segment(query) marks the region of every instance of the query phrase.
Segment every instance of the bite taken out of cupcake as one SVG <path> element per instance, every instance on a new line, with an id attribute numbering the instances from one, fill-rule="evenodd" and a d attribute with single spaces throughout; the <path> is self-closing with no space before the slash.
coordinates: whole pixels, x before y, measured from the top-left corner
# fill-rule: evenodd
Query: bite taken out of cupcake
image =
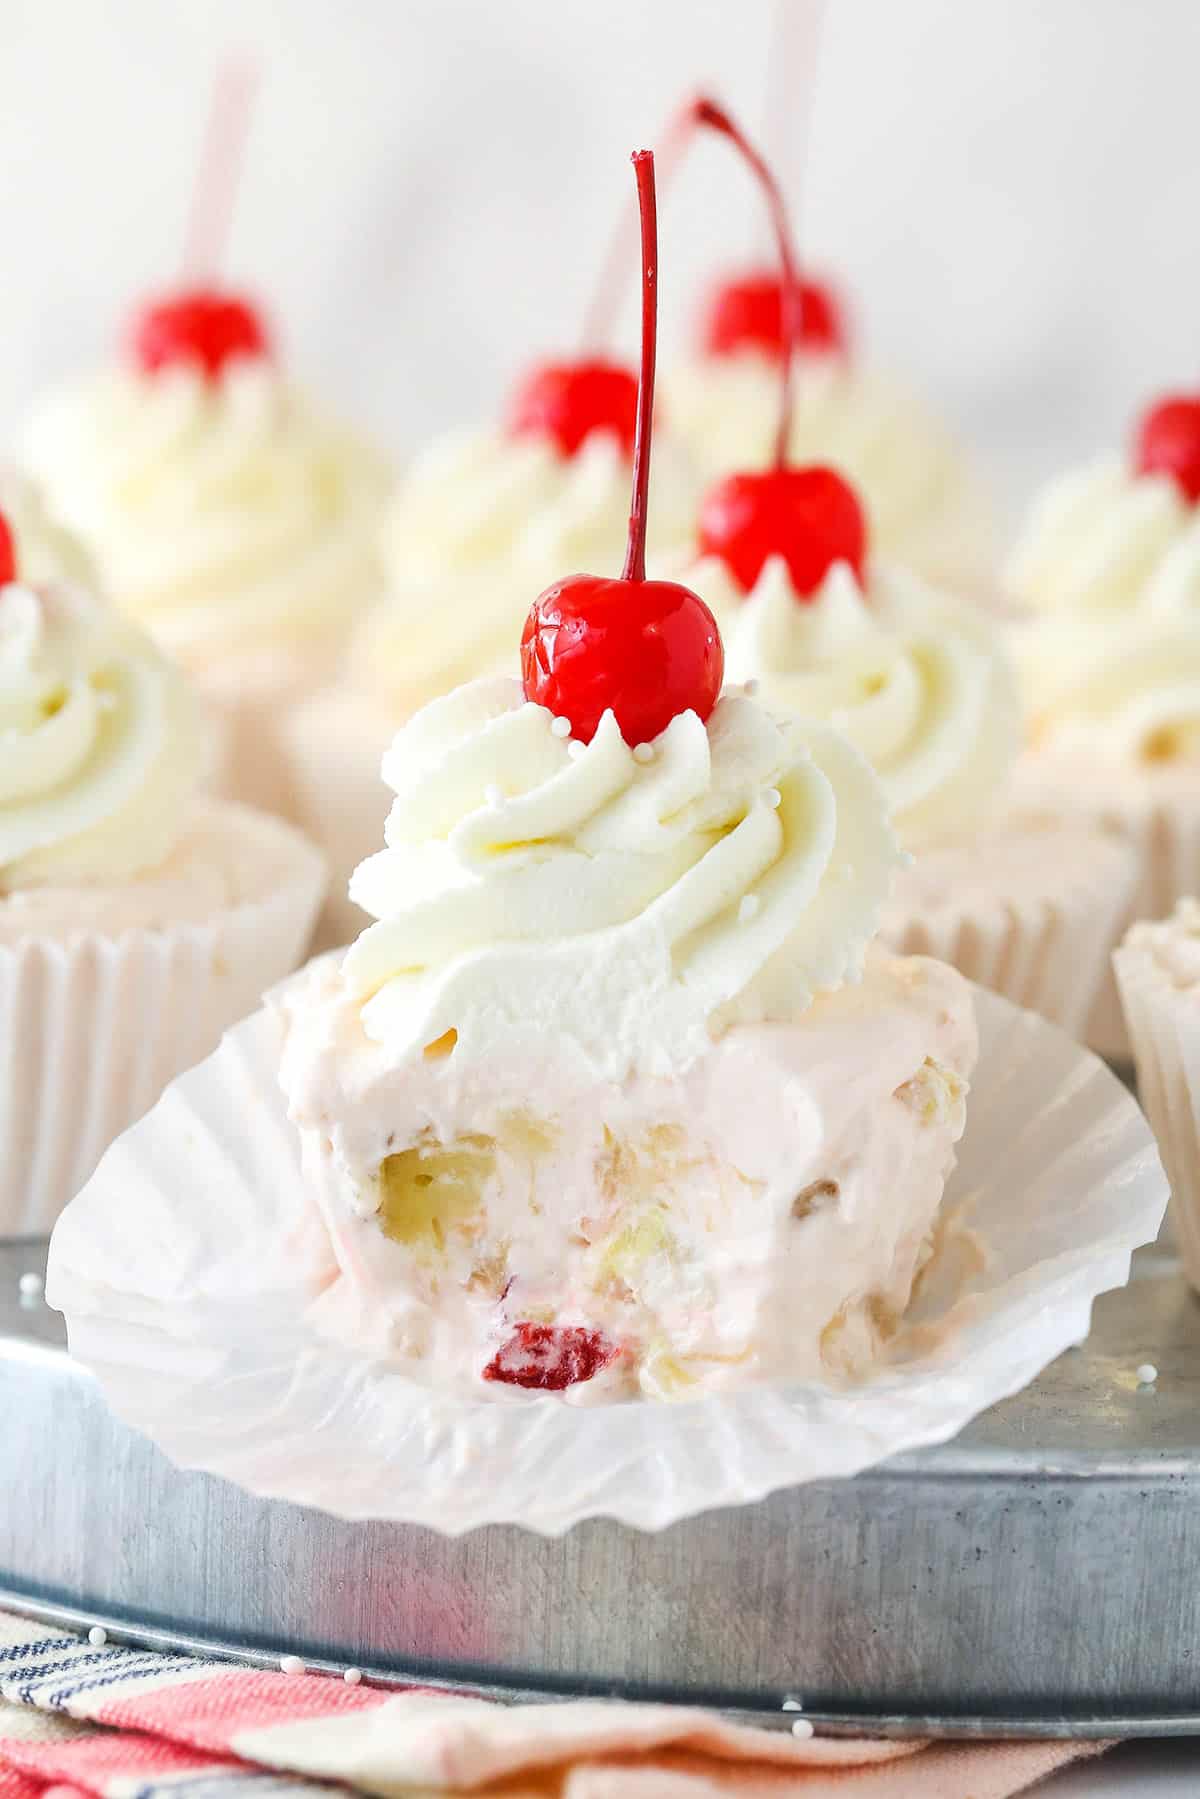
<path id="1" fill-rule="evenodd" d="M 1133 872 L 1128 850 L 1085 824 L 1071 836 L 1070 854 L 1050 853 L 1045 829 L 1008 822 L 1004 814 L 1022 726 L 1015 673 L 995 621 L 959 589 L 938 585 L 877 552 L 862 496 L 836 468 L 793 460 L 794 414 L 806 401 L 792 379 L 803 321 L 798 303 L 783 322 L 788 346 L 775 369 L 775 451 L 770 468 L 735 470 L 714 483 L 700 505 L 696 556 L 681 576 L 704 597 L 721 625 L 731 679 L 752 683 L 762 704 L 836 727 L 869 759 L 882 783 L 899 837 L 915 859 L 900 875 L 884 916 L 883 936 L 901 951 L 939 955 L 979 982 L 1079 1033 L 1103 979 Z M 769 168 L 725 110 L 701 99 L 697 117 L 737 149 L 766 193 L 780 255 L 782 291 L 799 294 L 801 285 L 782 194 Z"/>
<path id="2" fill-rule="evenodd" d="M 0 520 L 0 1041 L 11 1053 L 0 1057 L 0 1236 L 46 1231 L 112 1140 L 153 1103 L 171 1078 L 214 1047 L 223 1030 L 255 1006 L 266 986 L 289 972 L 304 955 L 325 881 L 321 857 L 290 826 L 237 805 L 202 798 L 207 742 L 203 710 L 183 675 L 141 630 L 73 580 L 25 580 L 7 521 Z M 19 531 L 35 568 L 34 532 Z"/>
<path id="3" fill-rule="evenodd" d="M 48 394 L 34 410 L 25 437 L 28 459 L 56 512 L 83 540 L 113 601 L 190 672 L 202 696 L 226 721 L 229 740 L 225 786 L 237 797 L 287 813 L 286 771 L 276 733 L 288 707 L 326 679 L 358 617 L 379 596 L 382 578 L 376 537 L 390 473 L 377 451 L 328 414 L 288 376 L 261 311 L 240 295 L 209 285 L 181 289 L 137 308 L 111 365 Z"/>
<path id="4" fill-rule="evenodd" d="M 398 733 L 384 766 L 395 797 L 383 849 L 355 874 L 354 895 L 375 920 L 341 960 L 325 959 L 285 990 L 282 1078 L 340 1271 L 316 1305 L 327 1332 L 397 1358 L 416 1380 L 488 1399 L 555 1393 L 569 1400 L 676 1399 L 760 1379 L 859 1376 L 887 1349 L 924 1261 L 963 1116 L 976 1039 L 970 990 L 952 969 L 867 951 L 899 854 L 878 780 L 846 740 L 723 689 L 723 647 L 712 613 L 686 586 L 645 577 L 655 333 L 653 158 L 635 156 L 643 215 L 644 346 L 628 553 L 620 579 L 575 574 L 546 588 L 527 616 L 521 678 L 481 678 L 426 706 Z"/>
<path id="5" fill-rule="evenodd" d="M 1139 870 L 1127 918 L 1164 917 L 1179 899 L 1200 891 L 1200 448 L 1200 394 L 1174 394 L 1150 406 L 1137 423 L 1127 449 L 1057 479 L 1036 502 L 1007 567 L 1008 585 L 1027 611 L 1012 633 L 1028 716 L 1028 746 L 1017 773 L 1020 805 L 1059 821 L 1095 823 L 1120 834 L 1133 846 Z M 1101 1047 L 1120 1053 L 1127 1047 L 1123 1023 L 1111 981 L 1099 1001 L 1092 1031 Z"/>

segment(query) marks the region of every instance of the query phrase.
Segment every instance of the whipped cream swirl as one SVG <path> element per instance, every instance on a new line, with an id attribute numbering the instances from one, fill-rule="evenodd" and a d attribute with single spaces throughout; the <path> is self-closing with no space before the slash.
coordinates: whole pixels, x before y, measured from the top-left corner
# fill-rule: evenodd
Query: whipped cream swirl
<path id="1" fill-rule="evenodd" d="M 1012 638 L 1026 694 L 1033 743 L 1066 751 L 1097 750 L 1133 763 L 1200 760 L 1200 508 L 1190 506 L 1169 477 L 1136 475 L 1115 457 L 1057 480 L 1037 504 L 1007 569 L 1008 584 L 1031 610 Z"/>
<path id="2" fill-rule="evenodd" d="M 384 778 L 396 794 L 383 851 L 360 866 L 351 882 L 351 897 L 377 920 L 346 953 L 342 979 L 360 1003 L 364 1032 L 400 1061 L 451 1034 L 464 1064 L 552 1034 L 602 1078 L 678 1072 L 732 1022 L 795 1017 L 815 994 L 856 976 L 900 855 L 886 821 L 885 799 L 869 768 L 849 744 L 826 729 L 772 716 L 742 693 L 727 693 L 704 726 L 693 712 L 679 715 L 648 751 L 631 752 L 609 713 L 588 746 L 567 742 L 546 710 L 523 700 L 519 682 L 496 678 L 473 683 L 429 705 L 401 730 L 384 760 Z"/>
<path id="3" fill-rule="evenodd" d="M 948 840 L 973 829 L 1000 798 L 1018 749 L 1019 717 L 1015 677 L 998 636 L 980 609 L 957 602 L 903 571 L 873 562 L 865 592 L 846 563 L 835 564 L 813 596 L 798 597 L 782 558 L 770 558 L 751 592 L 744 596 L 722 561 L 706 558 L 683 577 L 706 600 L 721 625 L 730 680 L 757 682 L 764 703 L 834 727 L 846 735 L 872 764 L 884 787 L 901 840 L 911 848 Z"/>
<path id="4" fill-rule="evenodd" d="M 594 431 L 572 457 L 564 456 L 551 442 L 535 437 L 512 438 L 499 433 L 456 434 L 436 442 L 413 463 L 400 487 L 385 526 L 384 543 L 390 582 L 398 590 L 438 583 L 448 576 L 493 574 L 524 602 L 516 619 L 516 635 L 533 600 L 552 580 L 574 573 L 617 574 L 624 559 L 631 495 L 631 463 L 615 435 Z M 689 463 L 664 432 L 656 434 L 654 450 L 654 500 L 650 517 L 651 553 L 672 554 L 692 540 L 697 500 L 696 480 Z M 419 633 L 409 647 L 418 662 L 424 653 Z"/>
<path id="5" fill-rule="evenodd" d="M 342 640 L 353 617 L 380 588 L 376 535 L 388 477 L 376 453 L 321 416 L 264 358 L 233 359 L 214 381 L 188 365 L 156 371 L 115 370 L 50 399 L 32 422 L 28 439 L 30 462 L 59 513 L 93 550 L 115 603 L 147 626 L 171 653 L 196 670 L 227 666 L 229 657 L 316 656 Z"/>
<path id="6" fill-rule="evenodd" d="M 24 472 L 10 464 L 0 465 L 0 509 L 13 535 L 18 579 L 35 587 L 54 582 L 67 581 L 94 589 L 98 581 L 92 559 L 78 538 L 50 515 L 40 488 Z"/>
<path id="7" fill-rule="evenodd" d="M 0 589 L 0 894 L 43 884 L 119 884 L 161 864 L 179 839 L 204 766 L 204 737 L 199 708 L 182 675 L 165 661 L 146 636 L 78 590 L 64 586 L 37 590 L 14 583 Z"/>
<path id="8" fill-rule="evenodd" d="M 987 578 L 993 539 L 993 525 L 960 450 L 941 427 L 905 389 L 836 355 L 809 355 L 798 358 L 790 456 L 795 463 L 820 462 L 835 466 L 858 491 L 868 516 L 870 541 L 882 555 L 933 578 Z M 678 368 L 664 381 L 664 408 L 679 436 L 709 477 L 770 466 L 779 411 L 780 375 L 778 362 L 749 348 L 732 355 L 706 357 Z"/>

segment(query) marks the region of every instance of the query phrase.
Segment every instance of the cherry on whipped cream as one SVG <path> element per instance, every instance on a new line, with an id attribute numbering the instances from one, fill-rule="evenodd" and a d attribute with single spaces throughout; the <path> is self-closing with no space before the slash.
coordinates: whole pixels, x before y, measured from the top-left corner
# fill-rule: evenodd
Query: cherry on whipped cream
<path id="1" fill-rule="evenodd" d="M 600 1332 L 581 1326 L 558 1326 L 521 1322 L 482 1371 L 483 1380 L 531 1389 L 558 1391 L 591 1379 L 614 1360 L 619 1352 L 618 1347 Z"/>
<path id="2" fill-rule="evenodd" d="M 770 556 L 783 557 L 798 598 L 812 597 L 835 562 L 845 562 L 860 579 L 868 546 L 864 511 L 853 489 L 834 469 L 821 465 L 794 467 L 787 462 L 793 409 L 793 376 L 796 352 L 803 336 L 803 283 L 799 280 L 785 201 L 774 173 L 724 108 L 703 96 L 694 103 L 695 120 L 733 143 L 764 191 L 778 248 L 782 276 L 776 281 L 781 341 L 780 404 L 772 467 L 766 471 L 736 472 L 720 480 L 703 499 L 697 524 L 700 554 L 722 560 L 744 593 L 751 590 Z"/>
<path id="3" fill-rule="evenodd" d="M 271 353 L 270 341 L 260 315 L 247 299 L 211 287 L 197 286 L 151 302 L 136 313 L 129 334 L 129 346 L 135 362 L 147 374 L 178 365 L 194 365 L 210 380 L 217 379 L 231 358 L 268 357 Z"/>
<path id="4" fill-rule="evenodd" d="M 717 623 L 700 597 L 679 583 L 647 580 L 645 560 L 657 327 L 657 241 L 653 154 L 643 150 L 634 154 L 642 232 L 642 353 L 634 448 L 633 496 L 626 561 L 619 579 L 580 574 L 558 581 L 541 594 L 528 615 L 520 645 L 525 697 L 569 721 L 574 738 L 589 743 L 606 711 L 612 710 L 625 741 L 633 747 L 655 739 L 680 712 L 692 710 L 705 722 L 719 697 L 725 665 Z"/>
<path id="5" fill-rule="evenodd" d="M 785 357 L 787 341 L 783 279 L 775 272 L 755 270 L 720 282 L 709 297 L 701 323 L 701 339 L 704 350 L 714 356 L 730 355 L 751 348 L 777 361 Z M 793 291 L 798 295 L 800 316 L 799 347 L 818 353 L 844 353 L 848 346 L 847 325 L 841 304 L 829 285 L 807 278 L 798 278 Z"/>
<path id="6" fill-rule="evenodd" d="M 1189 504 L 1200 502 L 1200 394 L 1171 394 L 1159 401 L 1144 414 L 1137 428 L 1134 444 L 1134 462 L 1137 474 L 1159 474 L 1171 476 Z"/>
<path id="7" fill-rule="evenodd" d="M 511 436 L 539 436 L 551 440 L 565 458 L 573 457 L 592 434 L 604 431 L 616 437 L 625 455 L 632 455 L 636 433 L 638 386 L 636 375 L 623 365 L 599 356 L 564 362 L 546 363 L 535 368 L 518 387 L 509 410 L 508 428 Z"/>
<path id="8" fill-rule="evenodd" d="M 0 512 L 0 586 L 11 584 L 17 579 L 17 566 L 15 540 L 7 518 L 4 514 Z"/>

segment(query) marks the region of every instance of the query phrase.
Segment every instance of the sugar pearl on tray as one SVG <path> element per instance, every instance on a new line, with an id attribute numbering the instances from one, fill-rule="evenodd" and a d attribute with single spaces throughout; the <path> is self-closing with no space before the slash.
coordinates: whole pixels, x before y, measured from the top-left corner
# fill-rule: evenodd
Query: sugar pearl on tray
<path id="1" fill-rule="evenodd" d="M 1136 1369 L 1137 1381 L 1144 1386 L 1152 1385 L 1157 1381 L 1158 1373 L 1156 1366 L 1150 1363 L 1144 1363 Z"/>
<path id="2" fill-rule="evenodd" d="M 281 1672 L 289 1675 L 305 1673 L 305 1665 L 301 1657 L 292 1654 L 282 1656 L 279 1664 Z"/>

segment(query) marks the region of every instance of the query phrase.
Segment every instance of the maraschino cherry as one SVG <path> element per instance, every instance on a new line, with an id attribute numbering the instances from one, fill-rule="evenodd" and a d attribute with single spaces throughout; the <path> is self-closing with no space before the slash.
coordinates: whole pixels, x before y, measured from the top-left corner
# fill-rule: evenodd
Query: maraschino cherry
<path id="1" fill-rule="evenodd" d="M 128 331 L 128 350 L 137 366 L 148 375 L 183 364 L 197 368 L 208 380 L 216 380 L 231 359 L 270 356 L 272 347 L 261 317 L 248 299 L 225 290 L 211 279 L 187 281 L 181 288 L 138 309 Z M 230 61 L 220 68 L 214 85 L 204 145 L 200 156 L 187 235 L 186 269 L 214 270 L 219 264 L 228 232 L 257 76 L 252 66 Z"/>
<path id="2" fill-rule="evenodd" d="M 626 456 L 632 454 L 636 432 L 638 387 L 636 375 L 623 365 L 604 358 L 594 357 L 571 362 L 546 363 L 535 368 L 518 387 L 509 410 L 509 430 L 513 436 L 539 436 L 551 439 L 565 458 L 574 456 L 592 433 L 606 430 L 617 438 Z"/>
<path id="3" fill-rule="evenodd" d="M 701 342 L 706 353 L 723 357 L 749 348 L 777 360 L 785 355 L 786 330 L 783 282 L 775 272 L 756 269 L 723 282 L 712 292 L 701 322 Z M 800 318 L 799 347 L 818 353 L 844 353 L 849 339 L 841 305 L 828 285 L 806 278 L 797 280 Z"/>
<path id="4" fill-rule="evenodd" d="M 1171 477 L 1187 501 L 1194 505 L 1200 501 L 1200 394 L 1172 394 L 1160 400 L 1143 417 L 1135 434 L 1134 461 L 1137 474 L 1163 474 Z"/>
<path id="5" fill-rule="evenodd" d="M 7 517 L 0 512 L 0 587 L 8 585 L 17 580 L 17 564 L 15 542 Z"/>
<path id="6" fill-rule="evenodd" d="M 647 580 L 645 561 L 657 326 L 657 237 L 653 154 L 641 150 L 634 155 L 641 223 L 642 273 L 642 342 L 634 453 L 633 497 L 626 561 L 619 580 L 582 574 L 562 579 L 543 592 L 530 611 L 521 639 L 524 696 L 569 721 L 574 738 L 590 743 L 605 712 L 611 709 L 627 743 L 634 747 L 655 739 L 679 713 L 692 710 L 705 722 L 720 695 L 725 660 L 716 621 L 699 596 L 677 583 Z"/>
<path id="7" fill-rule="evenodd" d="M 834 469 L 820 465 L 789 467 L 787 456 L 791 430 L 795 353 L 801 337 L 802 284 L 798 279 L 784 199 L 772 172 L 725 110 L 708 99 L 696 101 L 696 120 L 733 142 L 765 190 L 778 245 L 783 278 L 775 285 L 790 303 L 781 307 L 783 334 L 780 410 L 772 468 L 766 471 L 733 473 L 716 484 L 702 502 L 698 528 L 700 554 L 722 560 L 744 593 L 753 587 L 769 557 L 784 559 L 797 595 L 807 598 L 817 591 L 833 563 L 844 562 L 861 578 L 866 552 L 866 526 L 864 512 L 852 488 Z"/>

